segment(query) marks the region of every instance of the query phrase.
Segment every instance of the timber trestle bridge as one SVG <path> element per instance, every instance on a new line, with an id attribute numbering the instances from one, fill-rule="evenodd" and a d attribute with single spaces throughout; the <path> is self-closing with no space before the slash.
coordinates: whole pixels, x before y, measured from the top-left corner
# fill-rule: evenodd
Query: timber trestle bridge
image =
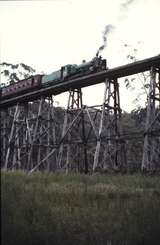
<path id="1" fill-rule="evenodd" d="M 59 171 L 72 172 L 89 172 L 126 171 L 128 166 L 127 145 L 129 140 L 132 139 L 132 135 L 127 135 L 123 127 L 122 120 L 122 111 L 120 107 L 119 78 L 128 76 L 148 71 L 150 75 L 149 91 L 147 101 L 147 107 L 145 127 L 142 137 L 143 145 L 140 167 L 142 171 L 160 171 L 160 55 L 154 57 L 104 71 L 99 72 L 63 82 L 59 84 L 53 85 L 7 99 L 0 100 L 1 122 L 1 168 L 5 170 L 10 170 L 21 169 L 31 173 L 37 170 Z M 104 83 L 105 87 L 101 105 L 89 107 L 83 104 L 82 88 L 99 83 Z M 67 109 L 59 108 L 54 106 L 54 96 L 67 91 L 69 92 Z"/>

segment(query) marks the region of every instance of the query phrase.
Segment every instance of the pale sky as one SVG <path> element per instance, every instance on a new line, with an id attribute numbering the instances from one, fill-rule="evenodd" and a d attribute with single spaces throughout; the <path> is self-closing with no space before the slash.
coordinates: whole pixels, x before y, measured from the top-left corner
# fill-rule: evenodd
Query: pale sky
<path id="1" fill-rule="evenodd" d="M 0 58 L 1 62 L 21 63 L 22 62 L 33 67 L 38 72 L 50 73 L 64 65 L 69 64 L 79 64 L 83 59 L 88 60 L 92 59 L 95 55 L 98 48 L 103 44 L 102 33 L 106 25 L 112 24 L 115 28 L 108 36 L 107 48 L 102 53 L 103 58 L 107 59 L 109 68 L 127 63 L 126 56 L 134 48 L 138 49 L 137 59 L 148 58 L 155 55 L 160 54 L 160 30 L 159 26 L 160 22 L 160 0 L 54 0 L 52 1 L 0 1 Z M 90 105 L 102 103 L 103 95 L 103 85 L 98 85 L 95 87 L 91 87 L 84 89 L 84 103 Z M 124 91 L 124 87 L 122 84 L 122 99 L 121 101 L 122 109 L 129 110 L 133 109 L 135 105 L 131 102 L 134 100 L 134 93 L 130 91 Z M 67 97 L 65 93 L 60 96 L 57 96 L 56 100 L 60 101 L 60 105 L 64 105 Z M 124 47 L 125 43 L 129 44 L 128 48 Z"/>

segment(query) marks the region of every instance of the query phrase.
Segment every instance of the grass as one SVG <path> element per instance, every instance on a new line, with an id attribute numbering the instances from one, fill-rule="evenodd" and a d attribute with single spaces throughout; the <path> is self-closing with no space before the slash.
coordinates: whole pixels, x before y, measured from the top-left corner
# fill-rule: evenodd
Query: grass
<path id="1" fill-rule="evenodd" d="M 150 244 L 155 245 L 160 243 L 160 178 L 156 176 L 128 175 L 97 175 L 93 176 L 56 174 L 50 173 L 35 173 L 29 176 L 22 172 L 2 172 L 1 177 L 1 197 L 2 207 L 1 212 L 2 232 L 2 245 L 18 244 L 23 245 L 47 245 L 51 244 L 60 245 L 64 244 L 69 245 L 91 245 L 102 245 L 100 244 L 121 245 L 133 244 L 135 245 Z"/>

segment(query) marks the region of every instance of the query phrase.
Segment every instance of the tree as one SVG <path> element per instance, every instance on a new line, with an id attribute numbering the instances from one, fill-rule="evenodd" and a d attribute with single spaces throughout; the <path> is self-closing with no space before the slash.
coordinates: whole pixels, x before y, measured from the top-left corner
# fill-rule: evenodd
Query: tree
<path id="1" fill-rule="evenodd" d="M 17 82 L 22 79 L 28 78 L 29 77 L 34 74 L 35 74 L 35 69 L 23 63 L 17 64 L 13 64 L 5 62 L 4 62 L 0 64 L 0 68 L 1 68 L 0 74 L 2 75 L 1 80 L 1 85 L 9 84 Z M 3 79 L 3 84 L 2 82 Z"/>
<path id="2" fill-rule="evenodd" d="M 125 78 L 124 82 L 127 89 L 131 90 L 132 91 L 136 89 L 136 85 L 135 84 L 137 81 L 137 79 L 140 85 L 140 88 L 138 89 L 136 98 L 133 101 L 133 102 L 135 105 L 135 109 L 139 109 L 138 110 L 142 108 L 141 103 L 141 101 L 144 95 L 146 97 L 148 96 L 149 82 L 150 76 L 150 72 L 144 72 L 130 77 Z M 135 48 L 127 44 L 124 44 L 124 46 L 126 50 L 127 54 L 126 53 L 126 58 L 128 62 L 134 62 L 138 61 L 138 47 Z M 139 41 L 137 44 L 141 44 Z"/>

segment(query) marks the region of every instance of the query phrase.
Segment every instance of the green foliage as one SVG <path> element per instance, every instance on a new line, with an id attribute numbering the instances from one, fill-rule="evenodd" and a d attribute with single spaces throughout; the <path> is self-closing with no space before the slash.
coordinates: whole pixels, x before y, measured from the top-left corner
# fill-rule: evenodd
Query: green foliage
<path id="1" fill-rule="evenodd" d="M 2 187 L 2 245 L 21 244 L 33 245 L 46 244 L 66 244 L 70 245 L 75 244 L 106 244 L 110 240 L 112 245 L 131 244 L 155 244 L 159 244 L 160 204 L 160 181 L 159 177 L 135 175 L 109 175 L 103 176 L 97 175 L 93 176 L 75 175 L 69 175 L 46 173 L 35 173 L 32 175 L 27 175 L 22 172 L 3 172 L 1 177 Z"/>
<path id="2" fill-rule="evenodd" d="M 20 63 L 20 64 L 24 69 L 25 70 L 29 72 L 30 73 L 34 73 L 35 71 L 33 68 L 23 63 Z"/>
<path id="3" fill-rule="evenodd" d="M 5 62 L 1 63 L 0 64 L 1 71 L 0 74 L 1 74 L 5 77 L 10 84 L 14 83 L 22 79 L 27 78 L 34 74 L 35 72 L 35 70 L 31 67 L 23 63 L 17 64 L 13 64 Z"/>
<path id="4" fill-rule="evenodd" d="M 19 81 L 20 80 L 15 72 L 13 72 L 10 76 L 11 81 L 10 82 L 10 83 L 14 83 L 15 81 Z"/>
<path id="5" fill-rule="evenodd" d="M 9 76 L 9 71 L 7 70 L 5 70 L 1 73 L 5 75 L 3 76 Z"/>
<path id="6" fill-rule="evenodd" d="M 144 96 L 147 97 L 150 84 L 150 72 L 143 72 L 135 76 L 135 75 L 127 77 L 124 79 L 124 83 L 127 89 L 131 91 L 136 90 L 137 85 L 136 82 L 142 86 L 137 90 L 137 95 L 133 102 L 135 104 L 135 108 L 142 107 L 141 102 L 143 102 L 143 98 Z M 125 50 L 124 48 L 124 52 L 126 52 L 126 58 L 127 62 L 134 62 L 138 61 L 138 52 L 141 47 L 139 45 L 143 44 L 140 42 L 138 42 L 136 46 L 138 46 L 135 48 L 128 44 L 124 44 Z"/>

